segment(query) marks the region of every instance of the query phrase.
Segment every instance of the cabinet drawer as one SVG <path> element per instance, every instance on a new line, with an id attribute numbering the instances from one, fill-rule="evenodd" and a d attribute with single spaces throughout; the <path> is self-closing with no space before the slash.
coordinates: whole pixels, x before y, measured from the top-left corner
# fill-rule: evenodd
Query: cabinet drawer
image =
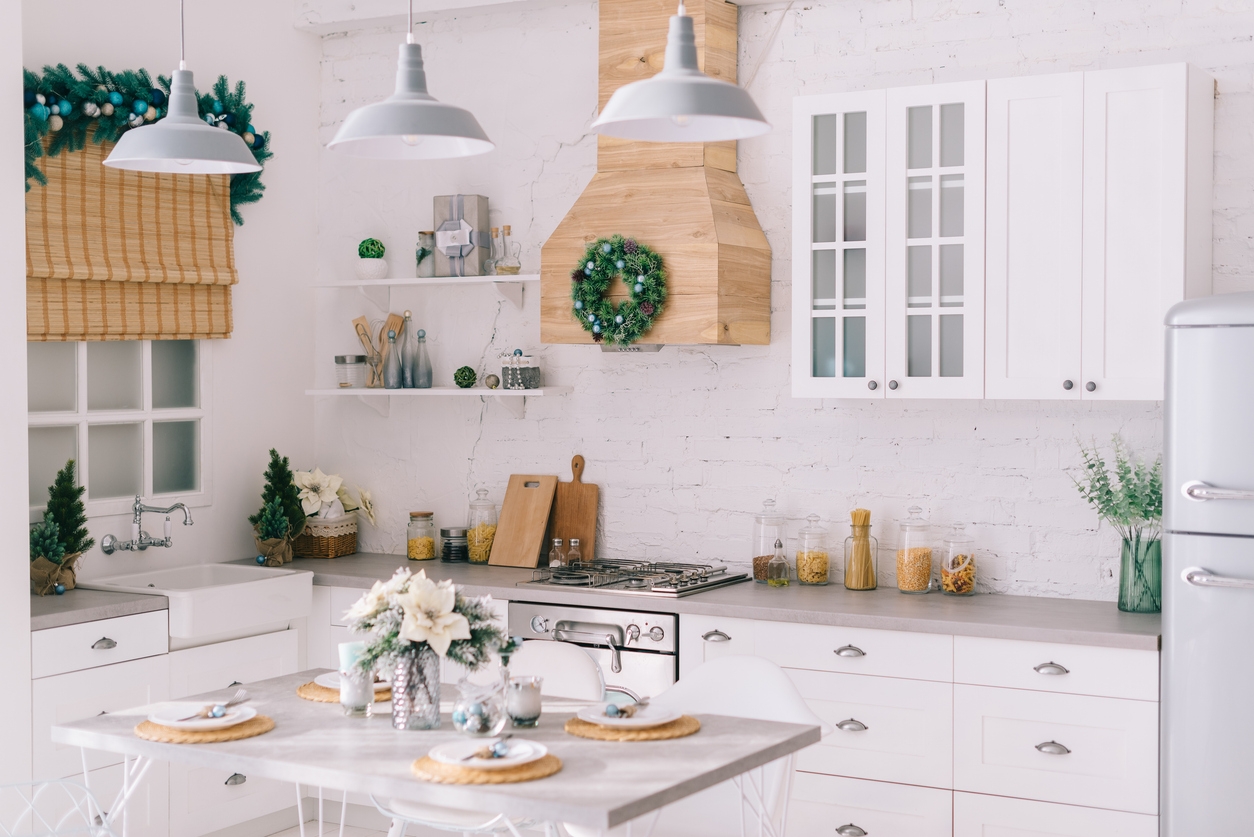
<path id="1" fill-rule="evenodd" d="M 140 660 L 44 678 L 32 682 L 33 775 L 40 778 L 60 778 L 83 772 L 83 763 L 79 747 L 52 743 L 50 736 L 51 726 L 67 723 L 165 700 L 168 696 L 168 657 L 161 655 Z M 87 754 L 88 770 L 121 763 L 122 756 L 118 753 L 89 750 Z"/>
<path id="2" fill-rule="evenodd" d="M 951 682 L 953 677 L 953 636 L 770 622 L 757 624 L 756 654 L 771 660 L 783 667 Z"/>
<path id="3" fill-rule="evenodd" d="M 1158 812 L 1158 704 L 1150 702 L 959 685 L 954 687 L 954 787 L 962 790 L 1151 814 Z M 1049 743 L 1064 746 L 1069 752 L 1050 753 L 1037 747 Z"/>
<path id="4" fill-rule="evenodd" d="M 753 655 L 755 651 L 755 630 L 760 623 L 745 619 L 681 615 L 679 617 L 679 654 L 681 678 L 704 662 L 730 655 Z"/>
<path id="5" fill-rule="evenodd" d="M 954 639 L 954 680 L 959 683 L 1154 701 L 1159 699 L 1159 655 L 1156 651 L 1123 649 L 966 637 L 959 636 Z"/>
<path id="6" fill-rule="evenodd" d="M 952 833 L 951 807 L 953 793 L 945 790 L 797 772 L 794 777 L 787 827 L 787 837 L 810 837 L 835 834 L 843 826 L 854 826 L 869 837 L 881 835 L 896 837 L 949 837 Z M 848 833 L 857 834 L 853 829 L 846 829 Z"/>
<path id="7" fill-rule="evenodd" d="M 244 772 L 188 766 L 184 764 L 171 764 L 170 769 L 170 837 L 197 837 L 290 807 L 295 808 L 296 798 L 293 784 L 248 775 Z"/>
<path id="8" fill-rule="evenodd" d="M 1158 837 L 1158 818 L 1154 816 L 959 792 L 954 794 L 954 837 Z"/>
<path id="9" fill-rule="evenodd" d="M 951 684 L 819 672 L 790 669 L 786 671 L 813 711 L 834 728 L 821 742 L 799 752 L 797 765 L 800 770 L 946 788 L 952 787 L 952 728 L 953 688 Z M 852 721 L 843 730 L 839 723 Z"/>
<path id="10" fill-rule="evenodd" d="M 168 651 L 168 612 L 163 610 L 36 631 L 31 633 L 32 679 L 163 654 Z"/>
<path id="11" fill-rule="evenodd" d="M 294 629 L 178 651 L 170 653 L 170 698 L 175 699 L 292 673 L 297 670 L 298 652 L 298 635 Z"/>

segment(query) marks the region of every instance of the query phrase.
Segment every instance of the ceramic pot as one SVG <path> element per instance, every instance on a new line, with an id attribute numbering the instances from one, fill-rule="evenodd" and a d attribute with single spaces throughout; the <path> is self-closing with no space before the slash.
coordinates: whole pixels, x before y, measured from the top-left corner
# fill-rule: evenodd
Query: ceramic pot
<path id="1" fill-rule="evenodd" d="M 359 258 L 357 265 L 357 274 L 359 279 L 364 281 L 381 280 L 387 278 L 388 270 L 388 266 L 386 260 L 381 258 Z"/>

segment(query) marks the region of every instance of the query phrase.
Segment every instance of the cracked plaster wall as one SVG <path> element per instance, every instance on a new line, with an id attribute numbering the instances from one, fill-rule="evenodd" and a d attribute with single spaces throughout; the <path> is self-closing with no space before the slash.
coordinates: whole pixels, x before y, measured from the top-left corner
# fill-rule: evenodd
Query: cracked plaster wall
<path id="1" fill-rule="evenodd" d="M 542 360 L 547 382 L 575 387 L 567 397 L 531 399 L 525 420 L 516 420 L 496 402 L 467 398 L 395 400 L 386 419 L 353 398 L 314 401 L 319 466 L 372 488 L 381 513 L 380 527 L 362 531 L 366 548 L 403 553 L 406 511 L 433 509 L 441 526 L 464 522 L 467 499 L 481 486 L 499 504 L 510 473 L 568 473 L 572 453 L 588 458 L 586 480 L 602 486 L 598 544 L 602 555 L 747 562 L 751 516 L 768 496 L 776 498 L 794 535 L 811 512 L 824 518 L 838 552 L 852 506 L 869 507 L 881 541 L 881 576 L 890 581 L 896 520 L 915 502 L 941 527 L 964 521 L 980 543 L 982 588 L 1013 593 L 1114 599 L 1118 540 L 1079 500 L 1067 471 L 1078 463 L 1077 438 L 1106 440 L 1117 431 L 1151 456 L 1161 447 L 1161 405 L 1154 403 L 1066 403 L 998 401 L 797 401 L 789 396 L 790 99 L 800 94 L 1189 60 L 1217 77 L 1214 216 L 1215 291 L 1254 290 L 1251 141 L 1254 137 L 1254 9 L 1249 2 L 1014 0 L 828 0 L 743 9 L 740 20 L 740 67 L 747 78 L 782 14 L 780 31 L 750 89 L 776 130 L 739 147 L 740 174 L 774 251 L 770 347 L 667 348 L 657 355 L 617 356 L 582 347 L 538 345 L 538 288 L 529 286 L 523 311 L 497 296 L 491 286 L 392 292 L 390 310 L 412 309 L 429 336 L 437 385 L 448 384 L 457 365 L 490 369 L 498 353 L 520 347 Z M 587 132 L 596 100 L 596 5 L 588 2 L 432 19 L 416 27 L 434 96 L 471 108 L 497 144 L 495 153 L 471 160 L 409 165 L 350 160 L 325 152 L 320 170 L 320 278 L 350 275 L 357 240 L 373 234 L 387 243 L 395 274 L 410 275 L 416 231 L 430 228 L 432 195 L 460 192 L 489 195 L 493 224 L 510 223 L 523 247 L 523 273 L 538 271 L 539 248 L 595 171 L 595 141 Z M 325 143 L 348 111 L 391 90 L 400 31 L 336 34 L 323 39 L 322 138 Z M 318 291 L 316 373 L 320 385 L 332 385 L 331 355 L 356 348 L 348 320 L 382 313 L 354 291 Z"/>

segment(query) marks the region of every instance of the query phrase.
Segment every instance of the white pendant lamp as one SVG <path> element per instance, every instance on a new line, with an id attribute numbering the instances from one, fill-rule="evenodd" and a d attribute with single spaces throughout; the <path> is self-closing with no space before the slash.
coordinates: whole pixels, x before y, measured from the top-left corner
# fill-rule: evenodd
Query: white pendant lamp
<path id="1" fill-rule="evenodd" d="M 737 85 L 709 77 L 699 70 L 692 17 L 687 16 L 684 4 L 680 2 L 677 15 L 671 17 L 663 70 L 651 78 L 631 83 L 616 90 L 592 127 L 597 133 L 628 139 L 664 142 L 712 142 L 747 138 L 767 133 L 771 127 L 746 91 Z"/>
<path id="2" fill-rule="evenodd" d="M 232 131 L 210 126 L 199 118 L 192 72 L 186 69 L 184 40 L 183 5 L 180 1 L 180 68 L 173 73 L 167 115 L 151 124 L 130 129 L 123 134 L 103 165 L 121 169 L 165 173 L 198 174 L 232 174 L 254 172 L 262 170 L 242 137 Z"/>
<path id="3" fill-rule="evenodd" d="M 361 157 L 412 160 L 453 158 L 477 155 L 491 150 L 495 147 L 472 114 L 465 109 L 439 102 L 428 93 L 420 45 L 414 43 L 412 1 L 409 5 L 409 32 L 405 43 L 400 46 L 395 94 L 384 100 L 358 108 L 349 114 L 328 147 Z"/>

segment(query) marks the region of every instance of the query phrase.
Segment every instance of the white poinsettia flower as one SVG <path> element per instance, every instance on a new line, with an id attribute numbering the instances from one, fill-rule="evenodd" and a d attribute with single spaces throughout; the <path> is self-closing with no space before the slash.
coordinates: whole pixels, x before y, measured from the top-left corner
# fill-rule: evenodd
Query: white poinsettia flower
<path id="1" fill-rule="evenodd" d="M 294 473 L 294 481 L 299 490 L 299 496 L 303 509 L 307 515 L 317 514 L 325 504 L 330 504 L 336 500 L 338 491 L 343 482 L 342 478 L 336 475 L 328 475 L 322 472 L 318 467 L 311 472 L 307 471 L 298 471 Z"/>
<path id="2" fill-rule="evenodd" d="M 412 578 L 426 579 L 425 570 L 421 570 L 415 577 L 408 568 L 402 567 L 397 569 L 392 578 L 382 585 L 382 590 L 385 596 L 393 596 L 402 592 Z"/>
<path id="3" fill-rule="evenodd" d="M 441 657 L 446 655 L 453 640 L 471 639 L 469 623 L 465 616 L 454 612 L 456 593 L 451 581 L 436 583 L 426 578 L 424 572 L 421 577 L 413 577 L 405 591 L 396 596 L 396 601 L 402 608 L 404 615 L 399 634 L 400 638 L 416 643 L 425 642 Z"/>
<path id="4" fill-rule="evenodd" d="M 386 585 L 380 581 L 376 581 L 368 592 L 355 602 L 345 614 L 345 618 L 352 620 L 369 618 L 375 616 L 387 607 Z"/>
<path id="5" fill-rule="evenodd" d="M 350 512 L 358 509 L 359 505 L 358 501 L 354 500 L 350 491 L 347 485 L 343 483 L 337 491 L 337 497 L 341 502 L 345 511 Z"/>
<path id="6" fill-rule="evenodd" d="M 359 509 L 367 518 L 372 525 L 377 525 L 375 509 L 370 492 L 364 489 L 359 489 Z"/>

